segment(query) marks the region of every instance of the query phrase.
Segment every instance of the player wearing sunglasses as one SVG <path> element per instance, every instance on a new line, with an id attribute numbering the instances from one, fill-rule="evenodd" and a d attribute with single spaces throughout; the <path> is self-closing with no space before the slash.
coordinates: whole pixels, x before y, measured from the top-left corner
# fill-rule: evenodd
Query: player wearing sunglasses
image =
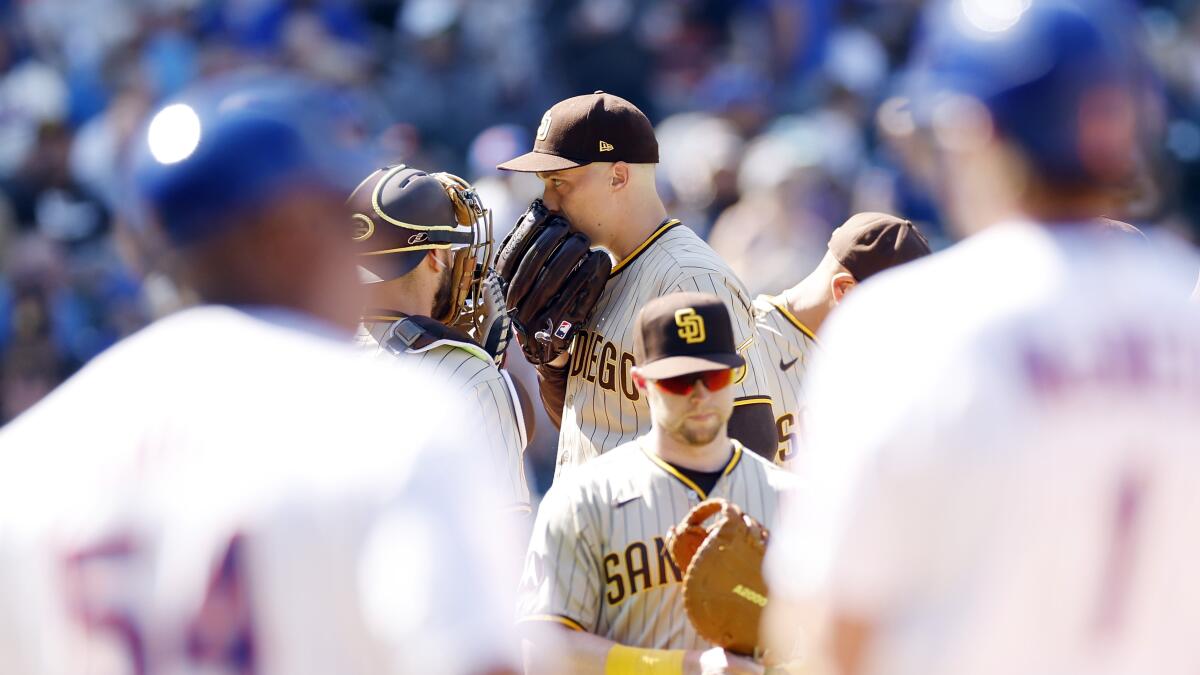
<path id="1" fill-rule="evenodd" d="M 678 294 L 661 298 L 647 305 L 639 317 L 641 325 L 635 336 L 635 357 L 637 365 L 633 370 L 633 380 L 650 404 L 652 427 L 639 441 L 666 461 L 687 471 L 719 472 L 728 461 L 732 445 L 725 428 L 733 410 L 734 390 L 728 386 L 744 373 L 745 361 L 733 348 L 733 336 L 730 321 L 723 305 L 700 294 Z M 701 476 L 702 482 L 713 483 L 716 476 Z"/>
<path id="2" fill-rule="evenodd" d="M 745 361 L 738 353 L 728 307 L 715 295 L 679 292 L 651 300 L 640 312 L 635 323 L 633 379 L 650 408 L 650 431 L 559 476 L 539 508 L 520 589 L 519 612 L 527 637 L 537 648 L 527 651 L 527 672 L 617 673 L 630 672 L 677 675 L 688 673 L 762 673 L 761 664 L 723 651 L 699 635 L 686 615 L 681 571 L 667 551 L 664 535 L 702 501 L 713 497 L 728 500 L 768 528 L 773 527 L 781 490 L 793 485 L 794 477 L 728 436 L 727 428 Z"/>

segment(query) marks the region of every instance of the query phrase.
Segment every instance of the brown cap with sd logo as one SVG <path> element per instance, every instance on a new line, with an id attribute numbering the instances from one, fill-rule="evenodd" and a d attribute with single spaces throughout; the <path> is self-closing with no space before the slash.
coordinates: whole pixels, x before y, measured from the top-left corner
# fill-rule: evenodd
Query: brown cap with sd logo
<path id="1" fill-rule="evenodd" d="M 652 300 L 643 307 L 636 320 L 634 343 L 634 358 L 639 371 L 650 379 L 663 379 L 692 373 L 741 367 L 745 365 L 744 359 L 737 353 L 731 319 L 726 305 L 715 295 L 698 293 L 673 293 Z"/>
<path id="2" fill-rule="evenodd" d="M 597 162 L 659 163 L 658 145 L 651 122 L 638 108 L 625 99 L 600 91 L 591 94 L 568 98 L 556 104 L 545 113 L 538 128 L 532 151 L 497 166 L 498 169 L 522 172 L 547 172 L 563 170 Z"/>

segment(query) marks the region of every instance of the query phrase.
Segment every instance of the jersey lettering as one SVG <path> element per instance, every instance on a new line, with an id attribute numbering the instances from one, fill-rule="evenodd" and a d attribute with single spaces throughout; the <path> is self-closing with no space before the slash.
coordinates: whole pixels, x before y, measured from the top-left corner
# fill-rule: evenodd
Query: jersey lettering
<path id="1" fill-rule="evenodd" d="M 138 564 L 141 551 L 130 536 L 116 535 L 64 556 L 63 573 L 68 605 L 72 617 L 86 634 L 88 660 L 109 672 L 143 675 L 147 672 L 145 645 L 141 628 L 132 610 L 120 595 L 120 590 L 129 586 L 129 577 Z"/>
<path id="2" fill-rule="evenodd" d="M 1108 529 L 1109 541 L 1101 587 L 1093 621 L 1093 634 L 1100 639 L 1110 639 L 1119 629 L 1125 612 L 1129 587 L 1135 568 L 1138 535 L 1141 528 L 1148 486 L 1145 477 L 1135 470 L 1127 470 L 1121 480 L 1115 496 Z"/>
<path id="3" fill-rule="evenodd" d="M 619 394 L 629 401 L 638 401 L 641 396 L 632 379 L 632 369 L 636 363 L 632 354 L 620 351 L 616 345 L 597 332 L 582 330 L 575 344 L 584 348 L 572 350 L 570 374 L 595 383 L 602 389 Z"/>
<path id="4" fill-rule="evenodd" d="M 776 420 L 778 445 L 775 457 L 775 463 L 782 465 L 795 460 L 796 450 L 804 432 L 799 428 L 800 413 L 804 406 L 805 395 L 803 391 L 805 375 L 811 356 L 818 346 L 810 331 L 783 309 L 784 305 L 782 299 L 761 294 L 754 301 L 754 316 L 757 326 L 758 343 L 765 361 L 772 365 L 768 374 L 773 383 L 771 389 L 779 395 L 771 402 Z"/>
<path id="5" fill-rule="evenodd" d="M 618 373 L 617 351 L 614 345 L 610 342 L 605 342 L 601 351 L 600 360 L 600 367 L 598 383 L 601 388 L 610 391 L 616 391 L 616 380 Z"/>
<path id="6" fill-rule="evenodd" d="M 643 542 L 638 541 L 631 544 L 625 550 L 626 569 L 630 582 L 630 594 L 633 595 L 639 592 L 638 583 L 639 577 L 642 581 L 640 590 L 645 590 L 652 585 L 648 557 L 648 550 Z"/>
<path id="7" fill-rule="evenodd" d="M 188 631 L 187 652 L 193 662 L 240 675 L 252 675 L 255 671 L 255 646 L 250 595 L 245 569 L 245 556 L 243 540 L 239 534 L 230 539 L 220 563 L 210 578 L 204 600 Z"/>
<path id="8" fill-rule="evenodd" d="M 621 558 L 617 553 L 613 552 L 606 555 L 604 559 L 606 578 L 606 585 L 610 587 L 605 597 L 610 605 L 614 605 L 619 603 L 625 598 L 625 586 L 623 578 L 619 571 L 621 563 Z M 615 571 L 610 569 L 610 567 L 616 567 Z"/>
<path id="9" fill-rule="evenodd" d="M 595 334 L 589 344 L 588 356 L 584 376 L 588 382 L 596 382 L 595 366 L 597 362 L 598 355 L 597 350 L 602 339 L 599 334 Z"/>
<path id="10" fill-rule="evenodd" d="M 795 456 L 795 448 L 797 440 L 796 435 L 792 430 L 795 419 L 793 413 L 787 413 L 778 418 L 776 422 L 777 429 L 780 446 L 779 453 L 775 463 L 781 464 L 789 461 Z"/>
<path id="11" fill-rule="evenodd" d="M 662 585 L 668 583 L 667 572 L 668 566 L 671 571 L 674 581 L 678 582 L 682 580 L 681 574 L 673 559 L 667 551 L 664 539 L 661 537 L 655 537 L 656 555 L 658 562 L 658 584 Z"/>
<path id="12" fill-rule="evenodd" d="M 616 605 L 625 600 L 627 596 L 632 596 L 658 586 L 682 582 L 682 575 L 670 557 L 663 537 L 654 537 L 653 541 L 658 571 L 657 578 L 653 577 L 648 545 L 642 541 L 634 541 L 625 548 L 623 555 L 612 552 L 605 557 L 606 582 L 609 588 L 606 597 L 609 605 Z"/>

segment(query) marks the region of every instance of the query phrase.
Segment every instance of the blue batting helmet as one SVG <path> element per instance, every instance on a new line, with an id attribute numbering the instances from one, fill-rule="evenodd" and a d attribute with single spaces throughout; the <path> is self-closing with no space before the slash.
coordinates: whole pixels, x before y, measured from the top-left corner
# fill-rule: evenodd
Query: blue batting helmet
<path id="1" fill-rule="evenodd" d="M 140 205 L 147 209 L 173 244 L 183 247 L 225 230 L 238 215 L 267 204 L 297 190 L 324 189 L 335 195 L 345 195 L 368 169 L 351 147 L 347 124 L 353 121 L 337 93 L 295 76 L 254 74 L 231 76 L 197 86 L 155 112 L 133 148 L 133 186 Z"/>
<path id="2" fill-rule="evenodd" d="M 1135 92 L 1138 63 L 1129 28 L 1127 6 L 1120 0 L 951 0 L 937 4 L 927 13 L 911 64 L 909 98 L 918 120 L 937 129 L 940 107 L 952 100 L 975 99 L 988 111 L 995 132 L 1019 146 L 1044 178 L 1066 182 L 1086 182 L 1114 178 L 1128 168 L 1131 156 L 1134 131 Z"/>

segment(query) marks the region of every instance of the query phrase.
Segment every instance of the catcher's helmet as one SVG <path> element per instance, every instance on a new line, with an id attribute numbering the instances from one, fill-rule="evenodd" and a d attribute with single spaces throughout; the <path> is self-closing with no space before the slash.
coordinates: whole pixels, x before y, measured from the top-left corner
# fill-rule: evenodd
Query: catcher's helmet
<path id="1" fill-rule="evenodd" d="M 1125 131 L 1110 123 L 1121 114 L 1131 128 L 1137 70 L 1136 51 L 1128 34 L 1124 2 L 1117 0 L 950 0 L 935 5 L 926 15 L 909 74 L 908 96 L 918 121 L 935 127 L 948 102 L 973 99 L 987 109 L 996 132 L 1020 147 L 1045 178 L 1069 182 L 1114 178 L 1113 163 L 1127 164 L 1129 158 L 1113 159 L 1114 139 Z M 1132 151 L 1127 142 L 1121 147 Z M 1108 122 L 1097 122 L 1107 115 Z"/>
<path id="2" fill-rule="evenodd" d="M 485 208 L 474 189 L 463 179 L 447 173 L 429 173 L 400 164 L 375 171 L 360 183 L 348 199 L 351 214 L 352 236 L 359 247 L 359 265 L 367 282 L 387 281 L 409 274 L 430 250 L 443 249 L 453 251 L 453 292 L 449 316 L 434 318 L 445 323 L 455 322 L 464 313 L 479 305 L 480 284 L 491 256 L 492 235 L 490 210 Z"/>
<path id="3" fill-rule="evenodd" d="M 198 85 L 156 111 L 132 148 L 133 187 L 139 204 L 146 207 L 175 245 L 186 245 L 226 229 L 235 218 L 231 217 L 271 202 L 292 191 L 319 189 L 342 195 L 353 186 L 344 177 L 361 175 L 365 165 L 347 140 L 347 125 L 357 123 L 342 97 L 324 87 L 295 76 L 259 73 L 234 75 Z"/>

